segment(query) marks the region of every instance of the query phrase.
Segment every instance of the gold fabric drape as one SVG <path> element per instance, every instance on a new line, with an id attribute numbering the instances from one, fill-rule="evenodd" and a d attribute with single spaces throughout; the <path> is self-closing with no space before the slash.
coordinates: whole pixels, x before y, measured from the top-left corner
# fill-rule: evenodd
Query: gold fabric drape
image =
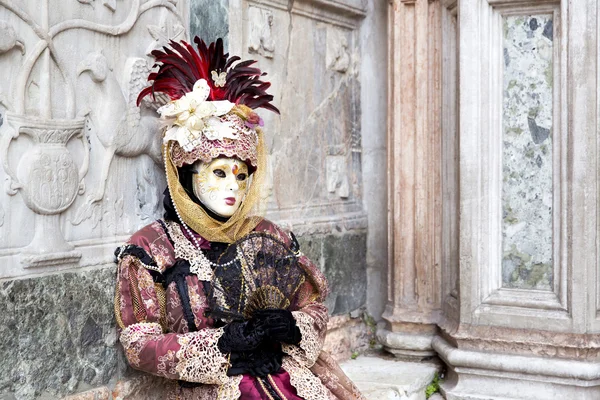
<path id="1" fill-rule="evenodd" d="M 170 158 L 171 143 L 167 144 L 164 153 L 167 182 L 171 197 L 180 217 L 185 224 L 208 241 L 215 242 L 231 243 L 243 237 L 252 231 L 263 218 L 261 205 L 262 195 L 266 173 L 266 152 L 263 131 L 257 127 L 258 139 L 257 151 L 258 155 L 258 164 L 256 170 L 251 176 L 250 188 L 238 210 L 225 222 L 218 221 L 208 215 L 200 205 L 191 200 L 180 183 L 178 170 Z"/>

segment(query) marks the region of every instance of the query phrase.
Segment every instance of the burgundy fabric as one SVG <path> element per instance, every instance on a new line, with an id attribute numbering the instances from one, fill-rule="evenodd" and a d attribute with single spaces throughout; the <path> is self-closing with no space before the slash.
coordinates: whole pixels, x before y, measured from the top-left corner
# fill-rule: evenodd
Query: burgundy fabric
<path id="1" fill-rule="evenodd" d="M 176 354 L 180 347 L 178 339 L 189 332 L 183 313 L 183 309 L 173 281 L 165 291 L 164 315 L 161 310 L 159 298 L 160 284 L 155 284 L 149 271 L 135 257 L 127 255 L 119 263 L 117 303 L 121 328 L 142 322 L 160 324 L 166 328 L 162 334 L 153 333 L 143 336 L 125 349 L 127 357 L 134 368 L 156 375 L 175 380 L 180 379 L 175 367 L 179 361 Z M 172 267 L 176 260 L 174 249 L 161 223 L 155 222 L 143 228 L 132 236 L 128 243 L 137 245 L 147 252 L 156 262 L 158 269 L 162 272 Z M 198 329 L 213 328 L 213 322 L 211 318 L 206 317 L 207 301 L 203 285 L 196 275 L 190 275 L 186 278 L 192 311 Z M 299 399 L 286 371 L 273 376 L 278 387 L 288 399 Z M 318 322 L 328 315 L 321 303 L 310 303 L 302 311 L 314 316 Z M 255 230 L 260 231 L 268 231 L 279 237 L 283 242 L 290 239 L 272 223 L 265 220 Z M 326 287 L 324 276 L 307 258 L 305 268 L 314 271 L 319 287 Z M 256 393 L 253 385 L 245 385 L 242 398 L 255 399 L 269 398 Z M 299 292 L 305 294 L 300 297 L 308 299 L 315 289 L 311 283 L 307 281 Z M 197 236 L 202 248 L 210 247 L 210 243 Z M 323 333 L 326 327 L 326 320 L 318 326 Z M 243 382 L 253 382 L 251 377 L 245 377 Z"/>
<path id="2" fill-rule="evenodd" d="M 268 400 L 269 398 L 264 392 L 256 378 L 245 374 L 239 386 L 241 393 L 240 400 Z M 275 384 L 280 392 L 284 395 L 286 400 L 304 400 L 296 394 L 296 389 L 291 384 L 289 374 L 283 370 L 276 374 L 270 374 L 271 378 L 270 382 Z"/>

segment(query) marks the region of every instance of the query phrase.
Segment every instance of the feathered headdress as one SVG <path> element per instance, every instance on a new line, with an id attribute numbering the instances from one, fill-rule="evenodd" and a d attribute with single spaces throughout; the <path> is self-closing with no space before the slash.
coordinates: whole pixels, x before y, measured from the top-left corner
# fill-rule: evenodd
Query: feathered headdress
<path id="1" fill-rule="evenodd" d="M 262 191 L 266 176 L 267 157 L 262 130 L 263 122 L 253 109 L 262 108 L 280 113 L 271 103 L 273 96 L 267 93 L 270 83 L 260 80 L 265 74 L 253 65 L 255 60 L 241 61 L 239 57 L 224 54 L 223 41 L 219 39 L 208 46 L 204 41 L 195 37 L 196 48 L 184 41 L 178 42 L 172 41 L 161 50 L 151 52 L 156 59 L 155 70 L 147 77 L 151 84 L 140 92 L 137 100 L 138 105 L 145 96 L 162 97 L 168 96 L 170 100 L 156 111 L 167 124 L 163 139 L 165 158 L 165 169 L 170 196 L 181 223 L 209 241 L 232 243 L 251 232 L 262 219 Z M 233 157 L 245 162 L 252 176 L 250 187 L 237 211 L 225 222 L 214 219 L 201 206 L 191 199 L 179 180 L 179 168 L 200 161 L 207 163 L 218 157 Z"/>
<path id="2" fill-rule="evenodd" d="M 242 61 L 234 65 L 241 58 L 224 53 L 222 38 L 207 46 L 204 41 L 196 37 L 197 52 L 189 43 L 183 41 L 179 43 L 172 41 L 161 50 L 155 50 L 151 53 L 156 59 L 155 66 L 158 70 L 149 74 L 148 79 L 152 84 L 141 91 L 137 99 L 138 105 L 144 97 L 150 95 L 154 97 L 157 92 L 165 94 L 170 98 L 170 102 L 157 110 L 168 125 L 163 142 L 175 141 L 178 145 L 172 147 L 172 159 L 179 167 L 200 160 L 207 162 L 218 156 L 236 157 L 248 163 L 251 169 L 257 165 L 255 148 L 257 144 L 256 128 L 263 125 L 262 119 L 252 109 L 263 108 L 278 113 L 278 109 L 271 103 L 273 96 L 267 93 L 270 83 L 260 80 L 266 73 L 252 66 L 256 61 L 252 60 Z"/>
<path id="3" fill-rule="evenodd" d="M 255 67 L 250 66 L 257 62 L 253 60 L 243 61 L 231 66 L 241 58 L 237 56 L 229 57 L 229 53 L 224 53 L 222 38 L 208 45 L 196 36 L 194 40 L 197 46 L 198 52 L 187 42 L 170 42 L 171 49 L 165 46 L 162 50 L 154 50 L 152 54 L 156 60 L 155 66 L 159 66 L 159 70 L 149 75 L 148 80 L 153 81 L 152 85 L 142 90 L 137 100 L 138 106 L 144 96 L 158 92 L 166 93 L 172 100 L 177 100 L 193 90 L 195 84 L 202 79 L 206 81 L 210 90 L 208 94 L 208 100 L 213 101 L 227 100 L 237 105 L 242 104 L 252 109 L 263 108 L 273 111 L 279 114 L 279 110 L 270 103 L 274 98 L 265 91 L 272 85 L 259 79 L 265 74 Z"/>

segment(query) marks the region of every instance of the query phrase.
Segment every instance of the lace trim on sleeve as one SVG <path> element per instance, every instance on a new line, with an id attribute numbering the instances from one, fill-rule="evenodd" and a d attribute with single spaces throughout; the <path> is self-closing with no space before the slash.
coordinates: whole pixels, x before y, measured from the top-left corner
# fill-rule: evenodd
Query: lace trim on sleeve
<path id="1" fill-rule="evenodd" d="M 301 333 L 301 342 L 297 345 L 283 344 L 282 348 L 284 352 L 292 357 L 303 365 L 309 368 L 315 363 L 322 349 L 323 341 L 314 327 L 315 320 L 306 313 L 298 311 L 291 312 L 296 320 L 296 323 Z"/>
<path id="2" fill-rule="evenodd" d="M 157 323 L 144 323 L 138 323 L 127 326 L 121 333 L 120 337 L 120 341 L 125 350 L 126 356 L 131 365 L 135 367 L 138 367 L 140 363 L 139 355 L 146 343 L 162 334 L 163 333 L 161 325 Z"/>
<path id="3" fill-rule="evenodd" d="M 195 400 L 199 399 L 204 400 L 237 400 L 242 396 L 239 387 L 244 375 L 238 375 L 229 378 L 228 382 L 223 385 L 202 385 L 192 388 L 182 388 L 176 385 L 172 388 L 166 400 Z"/>
<path id="4" fill-rule="evenodd" d="M 243 375 L 236 375 L 238 376 L 229 377 L 228 381 L 224 385 L 220 386 L 218 391 L 217 400 L 238 400 L 241 396 L 241 392 L 239 386 L 243 378 Z"/>
<path id="5" fill-rule="evenodd" d="M 178 343 L 181 346 L 176 355 L 179 361 L 177 365 L 176 369 L 181 379 L 190 382 L 195 382 L 207 384 L 218 384 L 222 385 L 227 384 L 229 379 L 227 375 L 229 364 L 225 355 L 219 351 L 217 344 L 218 340 L 223 334 L 223 329 L 204 329 L 199 331 L 179 336 Z"/>
<path id="6" fill-rule="evenodd" d="M 213 272 L 209 265 L 207 265 L 201 261 L 203 257 L 200 250 L 194 247 L 190 241 L 185 237 L 181 229 L 180 225 L 172 221 L 166 221 L 167 231 L 173 242 L 174 249 L 176 258 L 188 260 L 190 263 L 190 270 L 197 275 L 199 280 L 204 281 L 210 281 L 212 278 Z"/>
<path id="7" fill-rule="evenodd" d="M 284 357 L 282 365 L 284 369 L 290 375 L 290 383 L 296 390 L 298 396 L 306 400 L 335 400 L 337 399 L 323 384 L 320 379 L 316 376 L 306 367 L 302 365 L 291 357 L 287 356 Z"/>

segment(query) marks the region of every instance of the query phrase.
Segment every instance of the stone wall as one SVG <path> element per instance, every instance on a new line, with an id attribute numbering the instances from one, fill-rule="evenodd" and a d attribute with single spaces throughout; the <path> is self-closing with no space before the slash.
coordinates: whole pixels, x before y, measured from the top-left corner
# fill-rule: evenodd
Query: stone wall
<path id="1" fill-rule="evenodd" d="M 371 332 L 361 317 L 367 302 L 367 285 L 379 282 L 385 257 L 384 190 L 365 196 L 382 179 L 377 160 L 383 153 L 385 109 L 380 107 L 386 76 L 363 72 L 372 67 L 363 56 L 385 54 L 385 42 L 378 47 L 365 44 L 366 38 L 381 37 L 385 27 L 365 28 L 381 20 L 383 4 L 374 18 L 372 5 L 358 0 L 330 1 L 266 1 L 76 0 L 65 2 L 0 0 L 0 68 L 9 78 L 0 83 L 0 181 L 6 182 L 0 195 L 0 304 L 7 305 L 0 321 L 0 399 L 52 399 L 72 395 L 72 399 L 159 398 L 163 382 L 128 369 L 118 345 L 113 318 L 114 248 L 139 228 L 161 215 L 164 183 L 154 105 L 145 102 L 140 109 L 133 104 L 152 63 L 149 53 L 172 39 L 189 38 L 188 31 L 210 40 L 223 35 L 232 53 L 258 60 L 258 65 L 269 74 L 281 116 L 263 113 L 268 137 L 271 197 L 267 217 L 294 230 L 306 252 L 327 275 L 333 292 L 326 303 L 333 315 L 332 337 L 327 346 L 342 358 L 369 346 Z M 383 301 L 374 295 L 375 315 Z M 375 117 L 362 112 L 365 99 L 371 99 L 365 109 Z"/>
<path id="2" fill-rule="evenodd" d="M 362 52 L 365 47 L 361 35 L 361 25 L 367 13 L 367 2 L 360 0 L 331 1 L 233 0 L 229 3 L 229 49 L 234 54 L 242 54 L 244 58 L 256 59 L 273 85 L 274 102 L 282 111 L 281 116 L 265 113 L 265 126 L 268 139 L 272 194 L 267 215 L 271 219 L 288 227 L 300 236 L 303 249 L 322 268 L 330 282 L 332 293 L 327 303 L 333 315 L 347 314 L 366 305 L 367 293 L 368 216 L 365 205 L 363 166 L 364 131 L 370 147 L 372 137 L 381 139 L 386 133 L 379 124 L 379 132 L 365 131 L 362 125 L 363 117 Z M 373 210 L 384 210 L 385 194 L 380 192 L 373 203 Z M 378 80 L 380 89 L 385 80 Z M 384 231 L 384 225 L 375 231 Z M 374 85 L 367 90 L 376 90 Z"/>
<path id="3" fill-rule="evenodd" d="M 600 322 L 600 281 L 598 271 L 599 198 L 597 189 L 599 183 L 598 142 L 599 101 L 598 48 L 600 12 L 597 1 L 428 0 L 394 1 L 390 4 L 390 90 L 390 225 L 389 300 L 384 317 L 387 325 L 378 331 L 378 337 L 389 351 L 400 357 L 418 359 L 438 357 L 447 365 L 447 379 L 440 387 L 447 399 L 600 399 L 599 342 Z"/>

